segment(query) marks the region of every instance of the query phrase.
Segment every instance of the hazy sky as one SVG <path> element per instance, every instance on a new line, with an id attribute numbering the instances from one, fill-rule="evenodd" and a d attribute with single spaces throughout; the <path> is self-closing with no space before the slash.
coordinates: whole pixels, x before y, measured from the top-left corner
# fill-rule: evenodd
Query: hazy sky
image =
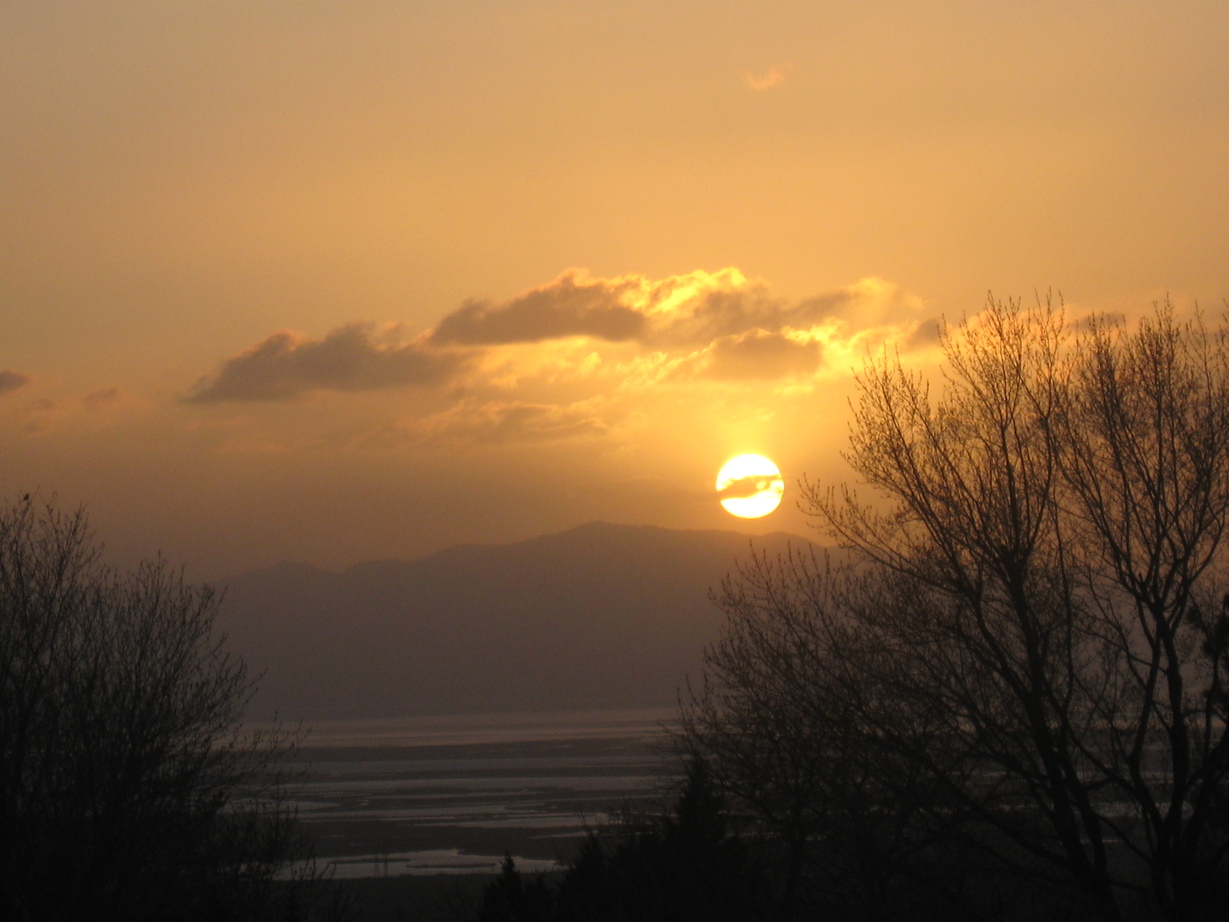
<path id="1" fill-rule="evenodd" d="M 412 557 L 461 541 L 511 541 L 597 519 L 674 527 L 806 530 L 793 502 L 797 477 L 841 478 L 851 369 L 885 344 L 922 366 L 934 358 L 933 320 L 977 311 L 986 299 L 1060 289 L 1073 309 L 1137 313 L 1163 295 L 1219 311 L 1229 283 L 1229 4 L 1184 2 L 476 2 L 7 2 L 0 20 L 0 494 L 40 490 L 86 506 L 119 562 L 161 551 L 205 579 L 292 558 L 336 567 L 367 558 Z M 780 511 L 745 524 L 720 509 L 712 484 L 722 461 L 745 450 L 773 456 L 790 484 Z"/>

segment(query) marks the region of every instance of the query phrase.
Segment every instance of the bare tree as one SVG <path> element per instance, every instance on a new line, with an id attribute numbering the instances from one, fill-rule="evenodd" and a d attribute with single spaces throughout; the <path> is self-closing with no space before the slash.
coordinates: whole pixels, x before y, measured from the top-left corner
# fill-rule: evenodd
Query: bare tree
<path id="1" fill-rule="evenodd" d="M 706 653 L 703 686 L 693 689 L 683 708 L 680 741 L 687 754 L 710 764 L 715 780 L 752 821 L 751 836 L 770 875 L 778 918 L 953 919 L 967 908 L 958 891 L 961 877 L 975 870 L 983 885 L 994 871 L 975 851 L 956 856 L 952 848 L 967 814 L 945 792 L 959 773 L 968 773 L 951 751 L 941 778 L 898 750 L 906 739 L 910 750 L 930 751 L 943 730 L 943 715 L 928 714 L 929 702 L 899 697 L 884 677 L 895 673 L 890 656 L 872 641 L 850 613 L 896 604 L 892 579 L 797 550 L 781 560 L 755 554 L 713 597 L 729 617 L 721 637 Z M 998 900 L 1007 893 L 1000 885 L 992 891 Z"/>
<path id="2" fill-rule="evenodd" d="M 757 733 L 729 703 L 752 689 L 768 696 L 752 708 L 762 716 L 813 699 L 806 731 L 819 754 L 802 758 L 825 791 L 835 790 L 830 760 L 845 747 L 882 798 L 875 816 L 894 816 L 907 851 L 965 842 L 1008 867 L 1067 880 L 1092 915 L 1115 920 L 1139 900 L 1165 919 L 1190 919 L 1224 896 L 1224 801 L 1229 768 L 1226 712 L 1229 624 L 1219 584 L 1229 494 L 1229 343 L 1225 329 L 1178 323 L 1165 305 L 1132 332 L 1101 322 L 1071 337 L 1061 310 L 992 302 L 984 313 L 943 337 L 947 362 L 940 396 L 893 357 L 872 364 L 861 374 L 848 460 L 877 496 L 869 503 L 852 490 L 804 484 L 804 505 L 860 562 L 838 578 L 788 562 L 760 562 L 728 586 L 717 600 L 733 616 L 726 638 L 708 654 L 710 690 L 692 701 L 689 737 L 701 748 L 714 745 L 723 727 L 738 727 L 744 750 Z M 791 656 L 806 667 L 782 689 L 780 660 Z"/>
<path id="3" fill-rule="evenodd" d="M 0 914 L 13 919 L 255 918 L 268 909 L 272 875 L 287 864 L 298 844 L 292 816 L 280 798 L 285 778 L 275 764 L 290 740 L 282 733 L 243 734 L 240 719 L 252 689 L 243 662 L 228 652 L 212 630 L 217 598 L 209 588 L 190 586 L 162 561 L 147 562 L 128 575 L 103 567 L 84 513 L 65 514 L 29 496 L 0 510 L 0 868 Z"/>

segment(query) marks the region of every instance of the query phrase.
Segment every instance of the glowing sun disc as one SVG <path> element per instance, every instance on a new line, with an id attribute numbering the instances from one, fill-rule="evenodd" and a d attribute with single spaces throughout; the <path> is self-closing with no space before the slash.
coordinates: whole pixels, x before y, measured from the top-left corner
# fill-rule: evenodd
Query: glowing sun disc
<path id="1" fill-rule="evenodd" d="M 778 467 L 768 458 L 754 454 L 744 454 L 729 460 L 721 469 L 717 477 L 716 486 L 722 506 L 733 515 L 744 518 L 756 518 L 764 516 L 775 510 L 780 503 L 784 492 L 784 482 Z"/>

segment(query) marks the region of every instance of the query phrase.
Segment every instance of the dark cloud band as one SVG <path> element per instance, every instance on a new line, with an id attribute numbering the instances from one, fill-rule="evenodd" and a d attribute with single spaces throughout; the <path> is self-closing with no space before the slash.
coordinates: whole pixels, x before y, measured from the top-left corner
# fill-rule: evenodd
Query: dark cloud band
<path id="1" fill-rule="evenodd" d="M 195 402 L 285 400 L 315 390 L 361 391 L 398 386 L 438 384 L 448 379 L 463 363 L 463 358 L 455 353 L 436 350 L 415 343 L 384 345 L 373 340 L 370 325 L 352 324 L 336 330 L 320 340 L 302 339 L 289 332 L 280 332 L 226 362 L 213 378 L 202 381 L 188 400 Z"/>
<path id="2" fill-rule="evenodd" d="M 720 500 L 733 499 L 742 499 L 752 497 L 767 491 L 781 492 L 781 481 L 779 477 L 769 477 L 761 475 L 752 475 L 734 480 L 718 491 L 718 496 Z"/>
<path id="3" fill-rule="evenodd" d="M 576 274 L 565 274 L 551 284 L 533 290 L 513 300 L 499 304 L 471 300 L 442 320 L 432 335 L 432 342 L 447 344 L 490 345 L 507 343 L 536 342 L 573 336 L 587 336 L 610 341 L 632 340 L 642 337 L 648 322 L 643 314 L 620 303 L 619 296 L 627 286 L 602 280 L 589 281 Z"/>

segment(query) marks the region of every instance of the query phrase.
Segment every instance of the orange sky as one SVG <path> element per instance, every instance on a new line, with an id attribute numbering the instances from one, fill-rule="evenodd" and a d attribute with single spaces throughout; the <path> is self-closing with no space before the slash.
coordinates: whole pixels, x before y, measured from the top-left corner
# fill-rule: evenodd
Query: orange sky
<path id="1" fill-rule="evenodd" d="M 455 542 L 514 540 L 596 519 L 668 526 L 806 530 L 789 494 L 799 475 L 841 479 L 851 369 L 886 344 L 920 367 L 934 360 L 933 321 L 979 310 L 988 291 L 1031 299 L 1035 289 L 1060 289 L 1073 309 L 1137 313 L 1163 294 L 1216 311 L 1229 290 L 1229 7 L 1220 2 L 984 3 L 293 2 L 13 2 L 0 11 L 0 494 L 38 490 L 86 505 L 120 563 L 161 550 L 205 579 L 290 558 L 336 567 L 367 558 L 416 556 Z M 757 523 L 723 513 L 711 487 L 722 461 L 745 450 L 774 457 L 791 485 L 781 510 Z"/>

